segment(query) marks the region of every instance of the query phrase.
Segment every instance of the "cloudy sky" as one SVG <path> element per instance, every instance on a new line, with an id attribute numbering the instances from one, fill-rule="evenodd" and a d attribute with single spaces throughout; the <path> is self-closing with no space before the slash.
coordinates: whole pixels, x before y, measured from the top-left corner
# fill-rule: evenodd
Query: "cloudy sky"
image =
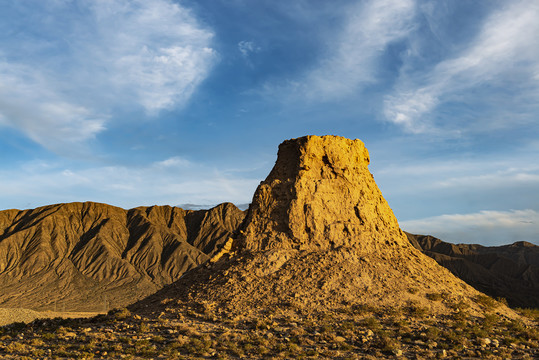
<path id="1" fill-rule="evenodd" d="M 0 209 L 26 209 L 59 202 L 98 201 L 126 208 L 156 204 L 215 204 L 226 201 L 248 204 L 256 187 L 275 163 L 277 146 L 282 140 L 310 134 L 331 134 L 363 139 L 371 154 L 371 171 L 405 231 L 435 235 L 449 241 L 492 245 L 524 240 L 539 244 L 539 1 L 381 0 L 350 1 L 198 0 L 0 0 Z"/>

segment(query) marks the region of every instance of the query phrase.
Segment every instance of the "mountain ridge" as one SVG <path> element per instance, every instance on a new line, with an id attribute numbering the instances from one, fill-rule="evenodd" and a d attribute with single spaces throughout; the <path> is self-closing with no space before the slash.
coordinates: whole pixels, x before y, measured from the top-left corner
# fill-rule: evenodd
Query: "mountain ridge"
<path id="1" fill-rule="evenodd" d="M 416 247 L 435 260 L 454 274 L 479 290 L 491 296 L 505 298 L 511 306 L 539 308 L 539 246 L 526 242 L 521 241 L 506 245 L 489 247 L 478 244 L 452 244 L 428 235 L 417 235 L 406 233 L 411 243 Z"/>
<path id="2" fill-rule="evenodd" d="M 49 309 L 59 301 L 69 304 L 70 309 L 92 311 L 97 308 L 84 300 L 90 297 L 104 297 L 103 305 L 97 306 L 100 310 L 109 303 L 113 306 L 124 306 L 136 299 L 146 296 L 178 278 L 186 271 L 209 259 L 216 246 L 224 242 L 243 220 L 244 214 L 231 203 L 225 203 L 208 210 L 191 211 L 169 206 L 139 207 L 127 210 L 105 204 L 88 202 L 51 205 L 29 210 L 0 210 L 0 284 L 4 290 L 0 296 L 1 306 L 25 307 L 42 310 Z"/>

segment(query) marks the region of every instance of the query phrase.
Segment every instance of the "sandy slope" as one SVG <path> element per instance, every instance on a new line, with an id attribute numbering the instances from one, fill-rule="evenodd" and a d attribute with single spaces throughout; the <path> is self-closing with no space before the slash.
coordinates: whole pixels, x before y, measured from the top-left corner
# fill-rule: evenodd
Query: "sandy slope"
<path id="1" fill-rule="evenodd" d="M 92 317 L 101 313 L 97 312 L 56 312 L 50 311 L 40 312 L 28 309 L 20 308 L 0 308 L 0 326 L 7 325 L 16 322 L 23 322 L 27 323 L 32 321 L 36 319 L 53 318 L 61 317 L 62 318 L 83 318 Z"/>

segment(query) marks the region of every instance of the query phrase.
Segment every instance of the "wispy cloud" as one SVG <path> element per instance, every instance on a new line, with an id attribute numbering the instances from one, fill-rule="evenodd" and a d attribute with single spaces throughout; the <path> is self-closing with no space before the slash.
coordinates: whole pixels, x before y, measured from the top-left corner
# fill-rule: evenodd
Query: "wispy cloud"
<path id="1" fill-rule="evenodd" d="M 250 56 L 250 54 L 258 52 L 262 49 L 258 46 L 252 41 L 240 41 L 238 44 L 238 49 L 242 55 L 242 56 L 246 58 Z"/>
<path id="2" fill-rule="evenodd" d="M 176 156 L 154 163 L 154 167 L 155 166 L 159 168 L 186 168 L 192 165 L 190 161 L 178 156 Z"/>
<path id="3" fill-rule="evenodd" d="M 98 113 L 97 109 L 92 109 L 69 101 L 52 89 L 46 79 L 29 66 L 9 64 L 5 62 L 0 62 L 0 124 L 16 127 L 27 134 L 33 140 L 55 150 L 57 145 L 66 142 L 77 143 L 91 138 L 104 129 L 106 115 Z"/>
<path id="4" fill-rule="evenodd" d="M 377 73 L 380 67 L 379 61 L 386 51 L 389 45 L 406 37 L 409 32 L 413 30 L 414 26 L 413 20 L 416 13 L 416 4 L 414 0 L 369 0 L 371 1 L 356 2 L 343 10 L 343 27 L 330 37 L 323 37 L 324 49 L 320 59 L 313 67 L 298 78 L 285 85 L 287 96 L 291 93 L 311 100 L 324 101 L 339 99 L 355 94 L 361 88 L 376 81 Z M 273 84 L 266 84 L 266 92 L 276 94 L 283 93 L 283 89 L 275 90 L 280 87 Z"/>
<path id="5" fill-rule="evenodd" d="M 444 215 L 415 220 L 405 221 L 400 224 L 403 229 L 410 232 L 418 234 L 429 234 L 440 238 L 443 240 L 455 243 L 481 243 L 487 245 L 499 245 L 512 243 L 516 241 L 526 241 L 539 244 L 539 212 L 528 209 L 526 210 L 496 211 L 482 211 L 477 213 Z"/>
<path id="6" fill-rule="evenodd" d="M 441 105 L 452 101 L 466 103 L 464 92 L 473 89 L 481 89 L 486 96 L 492 96 L 489 106 L 496 108 L 495 95 L 490 88 L 495 88 L 502 91 L 510 85 L 519 92 L 510 94 L 514 108 L 512 122 L 521 110 L 519 106 L 536 104 L 539 99 L 539 85 L 536 76 L 539 65 L 539 39 L 536 35 L 539 31 L 539 4 L 534 1 L 514 1 L 493 12 L 485 21 L 476 37 L 457 54 L 442 60 L 425 74 L 423 69 L 412 72 L 405 72 L 396 86 L 395 93 L 386 97 L 384 113 L 388 120 L 402 126 L 410 132 L 424 132 L 436 130 L 434 111 Z M 494 120 L 480 125 L 484 128 L 502 125 Z M 504 119 L 503 123 L 507 126 L 510 122 Z"/>
<path id="7" fill-rule="evenodd" d="M 522 157 L 519 161 L 500 157 L 496 159 L 483 158 L 475 160 L 451 160 L 430 162 L 426 161 L 420 164 L 407 165 L 403 164 L 388 165 L 383 168 L 377 169 L 376 176 L 387 177 L 394 177 L 396 181 L 402 182 L 408 186 L 406 179 L 424 189 L 444 189 L 451 188 L 480 189 L 484 190 L 508 187 L 517 187 L 527 184 L 534 184 L 539 185 L 539 168 L 533 160 L 537 154 L 533 153 Z M 418 190 L 413 187 L 412 191 Z"/>
<path id="8" fill-rule="evenodd" d="M 239 172 L 230 172 L 194 163 L 179 157 L 173 157 L 142 166 L 133 167 L 121 166 L 100 166 L 81 169 L 61 163 L 53 163 L 41 161 L 35 161 L 23 164 L 17 168 L 0 171 L 0 201 L 2 207 L 31 208 L 52 203 L 82 201 L 97 201 L 128 208 L 144 205 L 162 204 L 175 205 L 184 203 L 201 204 L 213 204 L 228 201 L 240 204 L 250 202 L 259 180 L 246 175 L 249 171 Z M 20 198 L 32 198 L 32 203 L 20 205 Z"/>
<path id="9" fill-rule="evenodd" d="M 143 109 L 149 115 L 156 115 L 160 110 L 180 107 L 188 101 L 197 87 L 208 74 L 218 56 L 211 47 L 213 33 L 200 25 L 190 10 L 168 0 L 100 0 L 89 2 L 59 2 L 39 7 L 21 7 L 29 15 L 36 15 L 42 21 L 34 26 L 40 31 L 39 38 L 31 31 L 16 39 L 1 38 L 0 69 L 0 124 L 19 129 L 41 145 L 54 151 L 68 153 L 79 143 L 92 138 L 105 129 L 116 111 Z"/>
<path id="10" fill-rule="evenodd" d="M 442 214 L 476 212 L 485 209 L 521 209 L 526 208 L 538 211 L 539 195 L 539 167 L 536 160 L 537 152 L 521 151 L 504 155 L 482 156 L 474 158 L 467 156 L 456 156 L 446 159 L 423 159 L 419 161 L 408 162 L 404 159 L 397 159 L 392 162 L 371 169 L 380 188 L 400 221 L 405 221 Z"/>

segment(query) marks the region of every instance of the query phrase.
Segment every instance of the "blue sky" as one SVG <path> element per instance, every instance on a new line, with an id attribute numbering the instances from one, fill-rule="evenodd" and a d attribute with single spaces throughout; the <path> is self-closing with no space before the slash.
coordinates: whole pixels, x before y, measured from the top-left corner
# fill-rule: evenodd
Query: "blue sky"
<path id="1" fill-rule="evenodd" d="M 493 245 L 523 240 L 539 243 L 539 3 L 535 1 L 454 1 L 384 0 L 357 1 L 191 0 L 79 0 L 0 0 L 0 208 L 32 208 L 53 203 L 94 200 L 126 208 L 156 204 L 214 204 L 226 201 L 248 204 L 258 183 L 265 178 L 274 163 L 278 144 L 283 140 L 310 134 L 331 134 L 364 140 L 371 154 L 371 171 L 405 231 L 432 234 L 453 242 L 474 242 Z"/>

